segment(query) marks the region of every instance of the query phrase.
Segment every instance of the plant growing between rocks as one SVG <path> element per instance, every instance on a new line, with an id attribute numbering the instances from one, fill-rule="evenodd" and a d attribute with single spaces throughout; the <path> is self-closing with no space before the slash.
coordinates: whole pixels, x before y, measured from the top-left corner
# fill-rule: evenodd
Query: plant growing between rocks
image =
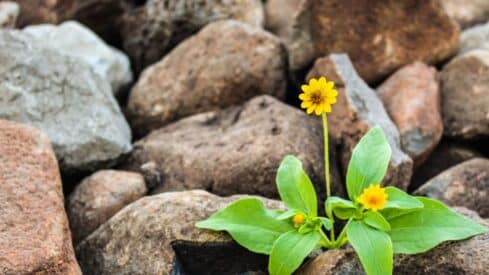
<path id="1" fill-rule="evenodd" d="M 292 156 L 286 156 L 279 167 L 276 178 L 277 187 L 281 198 L 288 210 L 268 210 L 259 199 L 251 197 L 238 200 L 217 212 L 206 220 L 198 222 L 196 226 L 200 228 L 227 232 L 241 245 L 253 252 L 269 255 L 268 269 L 271 275 L 292 274 L 312 251 L 319 249 L 338 249 L 349 243 L 354 248 L 367 274 L 372 275 L 393 274 L 393 254 L 414 254 L 426 252 L 445 241 L 461 240 L 487 232 L 487 228 L 456 213 L 439 201 L 423 197 L 411 196 L 399 189 L 391 186 L 384 187 L 380 184 L 385 176 L 391 156 L 391 149 L 381 128 L 375 126 L 361 139 L 354 149 L 347 169 L 346 182 L 348 199 L 332 196 L 330 182 L 327 113 L 331 112 L 331 106 L 335 103 L 338 93 L 333 83 L 322 77 L 318 79 L 311 79 L 308 85 L 301 86 L 303 93 L 298 96 L 302 101 L 301 107 L 309 114 L 315 114 L 322 117 L 324 134 L 324 149 L 326 192 L 325 211 L 326 217 L 319 216 L 317 198 L 311 181 L 303 169 L 300 160 Z M 344 221 L 345 225 L 337 237 L 334 231 L 339 219 Z"/>

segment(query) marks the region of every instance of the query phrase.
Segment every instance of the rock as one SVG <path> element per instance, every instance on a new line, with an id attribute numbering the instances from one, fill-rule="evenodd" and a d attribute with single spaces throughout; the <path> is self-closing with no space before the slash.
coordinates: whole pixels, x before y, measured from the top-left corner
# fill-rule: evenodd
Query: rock
<path id="1" fill-rule="evenodd" d="M 146 194 L 147 190 L 144 179 L 140 174 L 131 172 L 111 170 L 100 170 L 89 177 L 85 178 L 75 189 L 70 195 L 67 206 L 69 219 L 73 234 L 74 243 L 77 243 L 88 235 L 124 207 L 142 197 Z"/>
<path id="2" fill-rule="evenodd" d="M 268 26 L 283 39 L 288 49 L 290 58 L 290 67 L 292 71 L 299 71 L 305 68 L 317 58 L 333 53 L 348 53 L 360 76 L 369 83 L 377 82 L 401 66 L 417 61 L 422 61 L 429 64 L 435 64 L 446 59 L 456 52 L 458 46 L 459 32 L 458 26 L 446 15 L 438 0 L 428 0 L 419 2 L 388 0 L 383 1 L 351 0 L 341 0 L 321 1 L 313 0 L 291 1 L 287 4 L 283 4 L 284 0 L 268 0 L 266 6 L 267 22 L 271 22 Z M 284 15 L 280 10 L 282 4 L 295 12 Z M 270 27 L 275 21 L 279 23 Z"/>
<path id="3" fill-rule="evenodd" d="M 443 125 L 440 108 L 440 93 L 436 69 L 420 62 L 417 62 L 403 67 L 390 77 L 377 89 L 377 93 L 382 101 L 390 117 L 396 125 L 400 133 L 401 148 L 405 152 L 413 159 L 415 167 L 419 167 L 426 159 L 440 141 L 443 131 Z"/>
<path id="4" fill-rule="evenodd" d="M 0 274 L 81 274 L 80 270 L 74 255 L 68 223 L 64 209 L 64 202 L 61 182 L 57 162 L 48 138 L 40 131 L 31 127 L 0 119 L 0 256 Z"/>
<path id="5" fill-rule="evenodd" d="M 471 139 L 489 136 L 489 51 L 481 50 L 474 50 L 457 57 L 444 67 L 441 73 L 442 109 L 442 114 L 444 125 L 444 134 L 451 137 L 467 139 Z"/>
<path id="6" fill-rule="evenodd" d="M 326 76 L 327 79 L 334 81 L 339 92 L 337 103 L 333 107 L 333 111 L 328 115 L 330 133 L 340 144 L 340 151 L 341 167 L 346 171 L 347 166 L 351 156 L 351 152 L 362 136 L 368 132 L 368 130 L 377 125 L 382 128 L 392 149 L 392 158 L 385 178 L 384 183 L 388 185 L 394 185 L 405 190 L 408 186 L 412 172 L 413 161 L 400 149 L 400 138 L 399 133 L 395 125 L 389 117 L 376 93 L 358 76 L 354 68 L 347 55 L 343 54 L 333 54 L 326 57 L 318 59 L 315 63 L 307 78 Z"/>
<path id="7" fill-rule="evenodd" d="M 6 1 L 4 2 L 0 2 L 0 28 L 14 28 L 20 11 L 19 5 L 15 2 L 10 1 Z"/>
<path id="8" fill-rule="evenodd" d="M 92 170 L 102 165 L 110 165 L 131 149 L 131 132 L 111 92 L 109 83 L 91 70 L 87 64 L 76 59 L 62 55 L 53 50 L 37 46 L 30 36 L 18 31 L 2 30 L 0 36 L 0 118 L 17 121 L 34 126 L 44 131 L 50 138 L 61 166 L 62 172 L 67 173 Z"/>
<path id="9" fill-rule="evenodd" d="M 118 213 L 77 246 L 77 255 L 84 274 L 225 274 L 241 274 L 248 271 L 266 270 L 267 256 L 254 254 L 236 245 L 226 233 L 199 229 L 195 227 L 195 223 L 206 218 L 219 209 L 241 197 L 237 196 L 225 198 L 218 197 L 204 191 L 170 192 L 143 198 L 128 206 Z M 282 208 L 281 204 L 275 201 L 265 200 L 265 204 L 272 208 Z"/>
<path id="10" fill-rule="evenodd" d="M 44 23 L 49 23 L 56 24 L 61 22 L 72 17 L 75 11 L 77 4 L 79 0 L 35 0 L 37 1 L 29 0 L 14 0 L 19 4 L 21 12 L 17 24 L 19 27 L 23 27 L 29 25 L 39 24 Z"/>
<path id="11" fill-rule="evenodd" d="M 278 197 L 275 182 L 276 172 L 283 158 L 289 154 L 295 155 L 303 162 L 304 168 L 316 185 L 316 189 L 320 194 L 324 194 L 323 142 L 320 119 L 308 116 L 302 111 L 286 105 L 269 96 L 260 96 L 252 99 L 243 105 L 197 115 L 184 119 L 153 132 L 143 139 L 135 143 L 133 152 L 124 167 L 129 170 L 138 171 L 144 175 L 147 183 L 158 192 L 195 189 L 204 189 L 223 196 L 235 194 L 255 194 L 273 198 Z M 343 186 L 336 170 L 335 157 L 331 155 L 333 192 L 340 195 Z"/>
<path id="12" fill-rule="evenodd" d="M 489 23 L 477 25 L 462 32 L 460 38 L 460 43 L 459 54 L 465 53 L 475 49 L 484 49 L 489 51 Z"/>
<path id="13" fill-rule="evenodd" d="M 58 26 L 47 24 L 26 27 L 23 31 L 35 37 L 37 43 L 44 45 L 62 54 L 79 58 L 87 63 L 98 73 L 110 83 L 114 94 L 119 95 L 132 81 L 132 74 L 128 58 L 125 54 L 118 50 L 109 46 L 88 28 L 75 21 L 68 21 Z"/>
<path id="14" fill-rule="evenodd" d="M 157 61 L 173 47 L 209 23 L 224 19 L 235 19 L 249 24 L 256 27 L 262 26 L 264 19 L 263 8 L 261 0 L 232 0 L 228 1 L 216 0 L 195 1 L 191 0 L 147 0 L 143 5 L 125 13 L 121 19 L 121 33 L 125 50 L 131 58 L 135 69 L 139 72 L 147 66 Z M 221 39 L 225 33 L 214 33 L 215 39 Z"/>
<path id="15" fill-rule="evenodd" d="M 481 158 L 476 158 L 457 165 L 443 172 L 430 180 L 419 188 L 415 193 L 418 195 L 423 195 L 440 200 L 451 206 L 462 206 L 477 211 L 482 218 L 489 218 L 489 202 L 487 198 L 489 194 L 489 159 Z"/>
<path id="16" fill-rule="evenodd" d="M 286 80 L 286 53 L 278 39 L 261 29 L 252 27 L 237 21 L 227 20 L 210 24 L 196 35 L 183 42 L 161 61 L 145 70 L 138 82 L 131 92 L 128 104 L 128 114 L 132 125 L 138 135 L 143 135 L 168 123 L 189 115 L 217 109 L 243 102 L 256 95 L 269 94 L 282 98 L 285 96 Z M 220 33 L 226 33 L 226 40 L 216 35 Z"/>
<path id="17" fill-rule="evenodd" d="M 489 20 L 489 2 L 485 0 L 442 0 L 442 3 L 445 10 L 449 17 L 456 21 L 463 29 L 467 28 L 479 23 L 483 23 Z"/>

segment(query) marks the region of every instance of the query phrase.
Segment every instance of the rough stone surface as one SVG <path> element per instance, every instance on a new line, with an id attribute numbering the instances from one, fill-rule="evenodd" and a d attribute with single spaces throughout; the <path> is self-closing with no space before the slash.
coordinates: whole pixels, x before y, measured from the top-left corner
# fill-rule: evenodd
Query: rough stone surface
<path id="1" fill-rule="evenodd" d="M 131 92 L 128 105 L 128 112 L 131 123 L 137 135 L 141 135 L 185 116 L 229 106 L 233 104 L 241 103 L 256 95 L 263 94 L 270 94 L 281 98 L 285 97 L 286 79 L 286 53 L 279 40 L 272 35 L 260 29 L 232 20 L 226 20 L 210 24 L 196 35 L 183 42 L 161 61 L 145 70 L 138 82 Z M 216 34 L 227 34 L 225 39 Z"/>
<path id="2" fill-rule="evenodd" d="M 204 189 L 220 195 L 245 194 L 256 194 L 273 198 L 278 197 L 275 182 L 276 172 L 283 158 L 289 154 L 295 155 L 303 162 L 304 168 L 316 186 L 318 192 L 324 194 L 323 144 L 322 129 L 319 119 L 308 116 L 302 111 L 286 105 L 269 96 L 258 96 L 241 106 L 232 107 L 220 111 L 204 113 L 184 119 L 155 131 L 135 144 L 133 152 L 125 165 L 127 169 L 141 172 L 151 187 L 156 187 L 155 192 L 196 189 Z M 332 147 L 332 183 L 335 194 L 342 194 L 342 184 L 336 169 L 333 144 Z"/>
<path id="3" fill-rule="evenodd" d="M 459 35 L 459 28 L 445 13 L 438 0 L 410 1 L 385 0 L 381 1 L 355 0 L 340 0 L 326 1 L 314 0 L 292 1 L 284 6 L 296 11 L 285 15 L 279 10 L 284 0 L 269 0 L 266 4 L 266 13 L 268 17 L 269 27 L 282 38 L 289 51 L 291 70 L 296 71 L 304 68 L 313 62 L 315 58 L 320 57 L 333 53 L 345 52 L 349 55 L 360 76 L 369 83 L 376 82 L 400 67 L 418 60 L 430 64 L 434 64 L 444 60 L 452 55 L 457 50 Z"/>
<path id="4" fill-rule="evenodd" d="M 467 29 L 461 33 L 460 39 L 460 43 L 459 54 L 465 53 L 475 49 L 482 49 L 489 50 L 489 21 L 488 23 L 474 26 L 474 27 Z"/>
<path id="5" fill-rule="evenodd" d="M 443 7 L 448 15 L 460 25 L 464 29 L 479 23 L 483 23 L 489 21 L 489 2 L 486 0 L 469 0 L 471 1 L 463 0 L 442 0 Z"/>
<path id="6" fill-rule="evenodd" d="M 392 149 L 392 156 L 391 160 L 384 183 L 388 185 L 394 185 L 407 190 L 412 172 L 413 162 L 400 148 L 400 138 L 399 133 L 395 125 L 391 120 L 384 108 L 382 103 L 376 94 L 357 74 L 347 55 L 343 54 L 334 54 L 317 60 L 307 77 L 308 79 L 314 77 L 325 76 L 336 83 L 339 93 L 337 101 L 328 117 L 330 134 L 341 144 L 340 157 L 342 166 L 345 171 L 351 156 L 351 152 L 362 136 L 371 128 L 378 125 L 382 128 Z"/>
<path id="7" fill-rule="evenodd" d="M 72 17 L 75 11 L 78 0 L 16 0 L 20 7 L 21 12 L 17 23 L 19 27 L 23 27 L 28 25 L 32 25 L 44 23 L 51 23 L 56 24 L 61 22 Z"/>
<path id="8" fill-rule="evenodd" d="M 182 269 L 190 274 L 240 274 L 247 271 L 254 271 L 266 269 L 267 257 L 248 252 L 243 248 L 238 248 L 227 234 L 195 228 L 195 222 L 205 219 L 219 209 L 241 197 L 237 196 L 222 198 L 200 190 L 199 191 L 169 192 L 143 198 L 128 206 L 118 213 L 77 246 L 77 255 L 84 274 L 186 274 Z M 264 199 L 265 204 L 271 208 L 282 208 L 280 203 Z M 200 265 L 202 267 L 195 273 L 188 272 Z"/>
<path id="9" fill-rule="evenodd" d="M 75 21 L 68 21 L 58 26 L 47 24 L 26 27 L 23 31 L 36 38 L 36 43 L 44 45 L 62 54 L 79 58 L 87 63 L 98 73 L 110 83 L 114 94 L 118 94 L 128 86 L 132 80 L 132 74 L 128 57 L 120 51 L 109 46 L 88 28 Z"/>
<path id="10" fill-rule="evenodd" d="M 140 174 L 131 172 L 111 170 L 101 170 L 88 177 L 81 182 L 70 195 L 67 206 L 68 215 L 73 235 L 74 243 L 77 243 L 88 235 L 124 207 L 142 197 L 146 194 L 147 190 L 144 178 Z"/>
<path id="11" fill-rule="evenodd" d="M 19 5 L 15 2 L 10 1 L 6 1 L 4 2 L 0 2 L 0 28 L 14 28 L 20 11 Z"/>
<path id="12" fill-rule="evenodd" d="M 0 256 L 0 274 L 81 274 L 80 270 L 74 255 L 68 223 L 64 208 L 64 203 L 61 180 L 56 159 L 48 138 L 40 131 L 31 127 L 0 119 Z"/>
<path id="13" fill-rule="evenodd" d="M 400 69 L 383 83 L 377 90 L 377 92 L 385 107 L 390 117 L 396 125 L 400 133 L 401 148 L 413 159 L 415 166 L 419 166 L 425 160 L 440 141 L 443 131 L 443 124 L 441 116 L 440 103 L 440 93 L 436 69 L 420 62 L 416 62 Z"/>
<path id="14" fill-rule="evenodd" d="M 52 142 L 63 172 L 82 171 L 91 170 L 102 164 L 110 164 L 131 149 L 131 132 L 111 92 L 109 83 L 91 70 L 87 64 L 76 59 L 62 55 L 50 49 L 36 46 L 32 39 L 27 35 L 18 31 L 2 30 L 0 34 L 0 99 L 0 118 L 13 120 L 34 126 L 42 130 L 48 135 Z"/>
<path id="15" fill-rule="evenodd" d="M 476 158 L 457 165 L 443 172 L 423 185 L 415 192 L 416 194 L 431 197 L 442 201 L 452 206 L 462 206 L 476 211 L 484 218 L 489 218 L 489 200 L 487 199 L 489 194 L 489 159 L 481 158 Z"/>
<path id="16" fill-rule="evenodd" d="M 444 67 L 441 73 L 442 109 L 442 114 L 444 125 L 444 134 L 452 137 L 468 139 L 478 138 L 489 135 L 489 51 L 480 50 L 474 50 L 457 57 Z"/>
<path id="17" fill-rule="evenodd" d="M 231 0 L 227 1 L 217 0 L 205 0 L 201 1 L 189 0 L 148 0 L 141 6 L 131 10 L 123 15 L 121 21 L 121 29 L 124 47 L 126 51 L 132 59 L 134 66 L 138 72 L 158 60 L 173 47 L 209 23 L 224 19 L 235 19 L 259 27 L 263 25 L 264 17 L 261 0 Z M 226 40 L 227 33 L 217 32 L 214 37 Z"/>

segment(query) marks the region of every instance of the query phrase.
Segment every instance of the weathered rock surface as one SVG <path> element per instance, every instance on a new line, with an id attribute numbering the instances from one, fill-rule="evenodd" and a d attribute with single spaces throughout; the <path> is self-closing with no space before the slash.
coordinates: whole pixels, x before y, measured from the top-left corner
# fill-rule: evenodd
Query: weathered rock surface
<path id="1" fill-rule="evenodd" d="M 197 115 L 184 119 L 153 132 L 143 139 L 135 143 L 133 152 L 125 165 L 127 169 L 138 171 L 144 175 L 147 183 L 158 189 L 154 192 L 196 189 L 204 189 L 220 195 L 245 194 L 256 194 L 273 198 L 278 197 L 275 182 L 276 172 L 283 158 L 289 154 L 295 155 L 303 162 L 304 168 L 316 186 L 318 192 L 324 194 L 323 146 L 322 129 L 319 119 L 308 116 L 302 111 L 286 105 L 269 96 L 258 96 L 243 105 Z M 332 181 L 335 194 L 341 194 L 342 185 L 335 167 L 335 157 L 331 156 L 333 176 Z"/>
<path id="2" fill-rule="evenodd" d="M 462 32 L 460 38 L 460 43 L 459 54 L 465 53 L 475 49 L 482 49 L 489 50 L 489 23 L 477 25 Z"/>
<path id="3" fill-rule="evenodd" d="M 75 21 L 67 21 L 58 26 L 47 24 L 26 27 L 23 31 L 34 37 L 38 43 L 57 51 L 62 54 L 79 58 L 89 64 L 93 70 L 103 77 L 111 84 L 112 90 L 117 96 L 132 80 L 132 74 L 128 58 L 125 54 L 118 50 L 109 46 L 88 28 Z"/>
<path id="4" fill-rule="evenodd" d="M 343 54 L 333 54 L 317 60 L 307 77 L 308 79 L 314 77 L 325 76 L 329 79 L 335 82 L 339 93 L 336 104 L 333 107 L 333 111 L 329 115 L 329 130 L 331 135 L 341 143 L 340 158 L 345 171 L 351 156 L 351 152 L 360 139 L 368 130 L 377 125 L 382 128 L 387 138 L 392 150 L 392 156 L 391 160 L 384 183 L 397 186 L 403 189 L 407 189 L 412 173 L 413 162 L 400 148 L 400 138 L 398 130 L 387 114 L 382 103 L 376 94 L 357 74 L 347 55 Z"/>
<path id="5" fill-rule="evenodd" d="M 207 24 L 216 21 L 224 19 L 235 19 L 257 27 L 262 26 L 264 20 L 263 7 L 260 0 L 232 0 L 228 1 L 214 0 L 197 1 L 191 0 L 148 0 L 141 6 L 131 10 L 123 15 L 120 23 L 124 47 L 137 71 L 141 71 L 147 66 L 157 61 L 172 48 L 183 40 L 196 32 Z M 227 33 L 216 32 L 214 37 L 226 40 Z"/>
<path id="6" fill-rule="evenodd" d="M 489 159 L 481 158 L 476 158 L 457 165 L 443 172 L 423 185 L 415 192 L 416 194 L 431 197 L 442 201 L 451 206 L 462 206 L 477 211 L 482 218 L 489 218 L 489 200 L 487 199 L 489 194 Z"/>
<path id="7" fill-rule="evenodd" d="M 444 67 L 441 73 L 442 109 L 442 114 L 444 125 L 444 134 L 451 137 L 462 138 L 467 139 L 478 138 L 489 135 L 489 51 L 483 50 L 474 50 L 457 57 Z"/>
<path id="8" fill-rule="evenodd" d="M 376 82 L 403 65 L 409 64 L 418 60 L 430 64 L 434 64 L 444 60 L 456 52 L 458 44 L 459 34 L 458 26 L 447 16 L 438 0 L 430 0 L 417 2 L 389 0 L 382 1 L 352 0 L 346 0 L 323 1 L 313 0 L 291 1 L 285 5 L 283 0 L 270 0 L 266 2 L 267 25 L 284 40 L 289 52 L 291 69 L 295 71 L 305 68 L 317 58 L 333 53 L 344 52 L 349 55 L 360 76 L 369 83 Z M 282 4 L 295 11 L 284 15 L 280 9 Z"/>
<path id="9" fill-rule="evenodd" d="M 143 198 L 128 206 L 118 213 L 77 246 L 77 255 L 84 274 L 179 274 L 183 270 L 193 274 L 240 274 L 247 271 L 257 271 L 266 269 L 267 257 L 262 255 L 254 254 L 238 247 L 226 233 L 216 232 L 195 228 L 195 223 L 206 218 L 219 209 L 241 197 L 239 196 L 222 198 L 203 191 L 187 191 L 185 192 L 169 192 Z M 264 199 L 265 204 L 271 208 L 282 208 L 280 203 Z"/>
<path id="10" fill-rule="evenodd" d="M 436 69 L 420 62 L 417 62 L 403 67 L 390 77 L 377 89 L 377 93 L 382 101 L 390 117 L 396 125 L 400 133 L 401 148 L 405 152 L 413 159 L 415 166 L 419 166 L 425 160 L 440 141 L 443 131 L 443 124 L 441 116 L 440 103 L 440 91 L 438 82 Z"/>
<path id="11" fill-rule="evenodd" d="M 286 80 L 286 54 L 284 49 L 277 38 L 261 29 L 257 28 L 232 20 L 226 20 L 210 24 L 196 35 L 183 42 L 161 61 L 145 70 L 138 82 L 131 92 L 128 104 L 128 112 L 131 123 L 137 135 L 142 135 L 180 118 L 194 114 L 217 109 L 243 102 L 256 95 L 269 94 L 282 98 L 285 96 Z M 215 34 L 227 34 L 225 39 Z"/>
<path id="12" fill-rule="evenodd" d="M 9 1 L 3 1 L 5 2 L 0 2 L 0 28 L 14 28 L 20 11 L 19 5 L 15 2 Z"/>
<path id="13" fill-rule="evenodd" d="M 91 233 L 121 209 L 131 203 L 142 197 L 146 194 L 147 190 L 144 178 L 140 174 L 131 172 L 111 170 L 100 170 L 82 181 L 70 195 L 67 206 L 68 215 L 73 234 L 74 243 L 77 243 Z"/>
<path id="14" fill-rule="evenodd" d="M 442 0 L 442 3 L 445 10 L 449 17 L 456 21 L 463 29 L 467 28 L 479 23 L 483 23 L 489 21 L 489 2 L 485 0 Z"/>
<path id="15" fill-rule="evenodd" d="M 74 255 L 68 223 L 64 208 L 64 203 L 61 180 L 56 159 L 48 138 L 40 131 L 31 127 L 0 119 L 0 256 L 0 274 L 81 274 L 80 270 Z"/>
<path id="16" fill-rule="evenodd" d="M 61 22 L 72 17 L 75 11 L 76 6 L 79 0 L 35 0 L 37 1 L 29 0 L 14 0 L 19 4 L 21 12 L 18 21 L 18 26 L 23 27 L 29 25 L 39 24 L 44 23 L 49 23 L 56 24 Z"/>
<path id="17" fill-rule="evenodd" d="M 37 46 L 30 37 L 22 32 L 3 30 L 0 34 L 0 95 L 0 117 L 32 125 L 44 131 L 49 137 L 52 142 L 63 172 L 84 171 L 91 170 L 102 164 L 111 164 L 122 155 L 131 149 L 131 132 L 111 92 L 109 83 L 91 70 L 87 64 L 76 59 L 62 55 L 53 50 Z"/>

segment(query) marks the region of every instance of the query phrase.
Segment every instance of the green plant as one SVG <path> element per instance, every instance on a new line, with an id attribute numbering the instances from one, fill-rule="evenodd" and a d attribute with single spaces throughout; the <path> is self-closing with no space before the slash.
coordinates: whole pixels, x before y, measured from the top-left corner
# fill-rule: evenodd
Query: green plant
<path id="1" fill-rule="evenodd" d="M 346 185 L 349 200 L 330 195 L 328 141 L 326 112 L 332 111 L 320 104 L 333 104 L 336 100 L 337 92 L 332 92 L 333 86 L 322 77 L 304 86 L 301 100 L 313 102 L 302 108 L 309 108 L 308 113 L 315 113 L 323 118 L 325 141 L 325 168 L 327 197 L 324 205 L 326 217 L 319 216 L 317 199 L 313 184 L 303 169 L 300 161 L 293 156 L 285 156 L 277 172 L 276 183 L 281 198 L 288 210 L 267 210 L 262 201 L 254 197 L 243 198 L 234 202 L 212 215 L 208 219 L 197 223 L 197 227 L 213 230 L 226 231 L 241 245 L 253 252 L 269 255 L 269 272 L 273 275 L 292 274 L 310 253 L 317 249 L 337 249 L 348 243 L 354 248 L 367 274 L 372 275 L 392 274 L 394 253 L 409 254 L 422 253 L 445 241 L 463 239 L 486 232 L 486 228 L 452 211 L 441 202 L 428 198 L 411 196 L 396 187 L 380 187 L 387 170 L 391 155 L 391 149 L 380 127 L 374 127 L 362 138 L 353 150 L 346 177 Z M 335 228 L 336 220 L 347 221 L 339 235 L 335 237 Z M 334 95 L 334 101 L 327 97 Z"/>

